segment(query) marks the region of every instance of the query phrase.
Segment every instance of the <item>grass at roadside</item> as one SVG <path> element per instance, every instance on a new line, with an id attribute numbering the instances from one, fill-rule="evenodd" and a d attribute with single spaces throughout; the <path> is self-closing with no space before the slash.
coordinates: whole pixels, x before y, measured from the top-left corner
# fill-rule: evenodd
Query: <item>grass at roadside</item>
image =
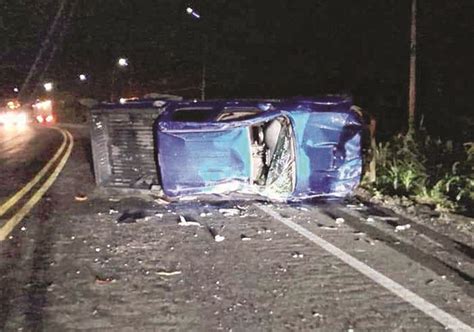
<path id="1" fill-rule="evenodd" d="M 439 211 L 459 212 L 472 215 L 474 206 L 474 142 L 462 144 L 434 139 L 427 135 L 420 134 L 415 137 L 399 135 L 387 142 L 379 143 L 374 154 L 376 161 L 377 176 L 375 182 L 369 183 L 365 178 L 362 186 L 374 195 L 384 195 L 405 197 L 418 203 L 430 205 Z"/>

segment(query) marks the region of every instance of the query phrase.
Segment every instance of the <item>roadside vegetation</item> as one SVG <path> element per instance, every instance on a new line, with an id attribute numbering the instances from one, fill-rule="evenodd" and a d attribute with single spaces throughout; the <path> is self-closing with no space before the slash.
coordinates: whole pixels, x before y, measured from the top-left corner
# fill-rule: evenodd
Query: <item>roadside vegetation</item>
<path id="1" fill-rule="evenodd" d="M 363 182 L 363 187 L 369 190 L 373 195 L 381 197 L 385 195 L 406 198 L 416 203 L 428 205 L 441 212 L 457 212 L 473 216 L 474 205 L 474 142 L 461 144 L 448 140 L 435 139 L 424 133 L 419 133 L 415 135 L 399 135 L 386 142 L 378 144 L 374 152 L 374 156 L 376 163 L 376 174 L 375 181 L 369 182 L 367 176 Z"/>

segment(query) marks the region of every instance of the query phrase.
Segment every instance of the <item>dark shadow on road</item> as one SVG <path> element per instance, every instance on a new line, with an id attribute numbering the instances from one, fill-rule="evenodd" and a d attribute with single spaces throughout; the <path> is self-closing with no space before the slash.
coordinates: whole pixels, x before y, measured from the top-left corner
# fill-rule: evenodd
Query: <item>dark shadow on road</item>
<path id="1" fill-rule="evenodd" d="M 45 200 L 42 204 L 38 217 L 37 224 L 37 232 L 35 237 L 33 254 L 31 258 L 32 262 L 31 270 L 31 274 L 26 284 L 26 306 L 24 313 L 25 317 L 25 329 L 31 331 L 43 331 L 43 326 L 44 308 L 46 304 L 46 298 L 47 288 L 51 285 L 52 281 L 48 277 L 48 272 L 51 261 L 51 250 L 53 243 L 53 233 L 54 222 L 50 217 L 51 207 L 51 203 Z"/>

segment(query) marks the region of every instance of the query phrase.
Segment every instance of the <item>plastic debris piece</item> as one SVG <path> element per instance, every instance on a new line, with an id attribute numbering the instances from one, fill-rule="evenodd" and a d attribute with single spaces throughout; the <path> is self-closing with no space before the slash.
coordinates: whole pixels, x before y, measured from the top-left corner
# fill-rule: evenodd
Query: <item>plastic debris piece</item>
<path id="1" fill-rule="evenodd" d="M 322 224 L 318 224 L 318 227 L 322 229 L 325 229 L 336 230 L 337 228 L 333 226 L 327 226 Z"/>
<path id="2" fill-rule="evenodd" d="M 304 207 L 298 207 L 299 210 L 307 212 L 308 210 L 309 212 L 308 208 Z"/>
<path id="3" fill-rule="evenodd" d="M 198 197 L 196 196 L 182 196 L 184 197 L 180 197 L 179 200 L 182 201 L 193 201 L 198 199 Z"/>
<path id="4" fill-rule="evenodd" d="M 21 231 L 26 231 L 26 227 L 24 226 L 22 226 L 21 229 Z"/>
<path id="5" fill-rule="evenodd" d="M 295 252 L 291 252 L 293 253 L 291 254 L 293 258 L 302 258 L 305 256 L 301 253 L 296 251 Z"/>
<path id="6" fill-rule="evenodd" d="M 397 225 L 395 228 L 395 232 L 397 232 L 407 230 L 411 228 L 411 224 L 407 224 L 403 225 Z"/>
<path id="7" fill-rule="evenodd" d="M 371 245 L 375 245 L 375 242 L 369 239 L 364 239 L 365 241 L 366 242 L 370 244 Z"/>
<path id="8" fill-rule="evenodd" d="M 323 315 L 318 312 L 314 311 L 313 310 L 312 315 L 313 317 L 317 317 L 321 318 Z"/>
<path id="9" fill-rule="evenodd" d="M 375 221 L 375 219 L 371 217 L 368 217 L 367 220 L 368 223 L 374 223 Z"/>
<path id="10" fill-rule="evenodd" d="M 373 215 L 369 216 L 369 218 L 373 218 L 384 221 L 395 221 L 399 220 L 399 217 L 389 216 L 371 216 Z"/>
<path id="11" fill-rule="evenodd" d="M 207 226 L 207 228 L 210 233 L 213 237 L 216 243 L 217 242 L 222 242 L 225 238 L 225 237 L 218 234 L 216 230 L 212 227 Z"/>
<path id="12" fill-rule="evenodd" d="M 112 208 L 110 208 L 109 211 L 109 215 L 114 214 L 120 213 L 119 212 L 119 211 Z"/>
<path id="13" fill-rule="evenodd" d="M 157 275 L 162 276 L 172 276 L 179 275 L 183 272 L 179 271 L 160 271 L 156 273 Z"/>
<path id="14" fill-rule="evenodd" d="M 250 241 L 251 239 L 251 238 L 243 234 L 240 236 L 240 237 L 242 241 Z"/>
<path id="15" fill-rule="evenodd" d="M 156 213 L 155 216 L 159 218 L 162 218 L 163 216 L 163 214 L 161 213 Z"/>
<path id="16" fill-rule="evenodd" d="M 201 224 L 195 221 L 187 221 L 185 217 L 181 215 L 180 214 L 178 225 L 183 226 L 195 226 L 200 227 L 201 225 Z"/>
<path id="17" fill-rule="evenodd" d="M 89 198 L 84 194 L 78 194 L 75 196 L 75 200 L 78 201 L 85 201 Z"/>
<path id="18" fill-rule="evenodd" d="M 106 277 L 96 276 L 95 281 L 96 284 L 101 285 L 105 285 L 110 283 L 115 282 L 115 279 L 114 279 L 110 277 Z"/>
<path id="19" fill-rule="evenodd" d="M 227 217 L 239 215 L 240 214 L 240 210 L 235 208 L 222 208 L 218 210 L 220 211 L 219 212 L 223 214 L 223 215 Z"/>
<path id="20" fill-rule="evenodd" d="M 224 241 L 225 237 L 217 234 L 214 238 L 215 242 L 220 242 Z"/>
<path id="21" fill-rule="evenodd" d="M 344 218 L 338 217 L 337 219 L 336 217 L 335 223 L 338 225 L 340 225 L 344 223 L 345 222 Z"/>

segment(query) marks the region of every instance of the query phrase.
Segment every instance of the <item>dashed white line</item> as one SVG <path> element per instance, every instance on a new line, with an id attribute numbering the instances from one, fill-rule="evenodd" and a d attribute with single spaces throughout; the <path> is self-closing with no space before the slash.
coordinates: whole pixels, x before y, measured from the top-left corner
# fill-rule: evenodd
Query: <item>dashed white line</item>
<path id="1" fill-rule="evenodd" d="M 440 323 L 447 328 L 457 331 L 470 331 L 474 332 L 473 328 L 451 315 L 389 278 L 335 246 L 287 218 L 283 217 L 266 205 L 255 204 L 255 206 L 278 221 L 305 237 L 342 261 L 380 285 Z"/>

